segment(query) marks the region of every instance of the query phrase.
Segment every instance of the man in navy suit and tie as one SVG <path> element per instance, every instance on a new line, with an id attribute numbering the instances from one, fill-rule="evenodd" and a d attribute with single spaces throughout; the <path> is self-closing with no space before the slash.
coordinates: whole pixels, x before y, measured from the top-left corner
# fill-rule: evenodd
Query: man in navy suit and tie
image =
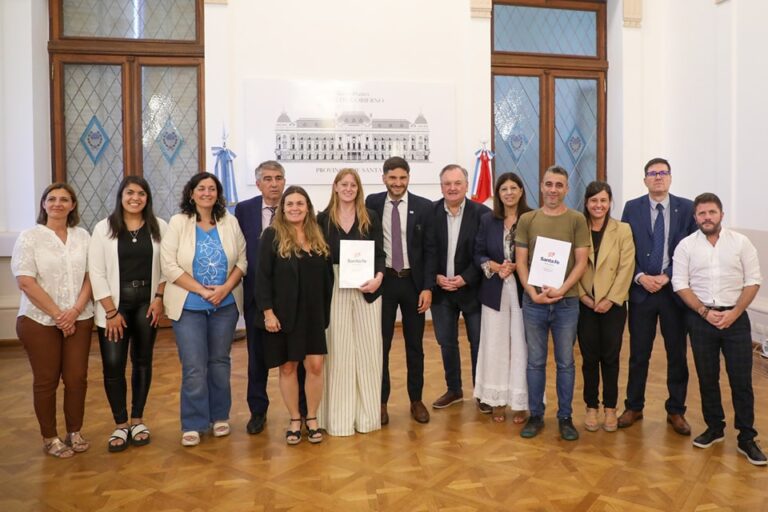
<path id="1" fill-rule="evenodd" d="M 264 363 L 260 329 L 254 326 L 255 316 L 258 312 L 255 301 L 255 286 L 258 264 L 259 246 L 262 233 L 271 223 L 282 195 L 285 185 L 284 168 L 278 161 L 264 161 L 255 170 L 256 185 L 262 194 L 238 203 L 235 208 L 235 214 L 246 240 L 246 255 L 250 269 L 244 278 L 244 312 L 246 327 L 248 354 L 248 373 L 247 400 L 251 415 L 246 429 L 249 434 L 258 434 L 264 429 L 269 401 L 266 389 L 268 376 L 268 369 Z M 303 416 L 306 416 L 306 403 L 303 393 L 303 366 L 299 364 L 300 394 L 300 404 Z"/>
<path id="2" fill-rule="evenodd" d="M 668 422 L 679 435 L 690 435 L 690 427 L 684 416 L 689 373 L 687 365 L 685 309 L 670 285 L 672 274 L 672 257 L 679 242 L 697 229 L 692 201 L 670 194 L 671 168 L 669 162 L 662 158 L 655 158 L 646 163 L 644 181 L 649 193 L 626 203 L 621 220 L 630 224 L 636 249 L 636 265 L 633 282 L 630 289 L 629 306 L 630 358 L 625 410 L 618 420 L 618 427 L 627 428 L 643 417 L 647 376 L 658 320 L 664 340 L 667 357 L 667 384 L 669 396 L 665 404 Z"/>
<path id="3" fill-rule="evenodd" d="M 410 402 L 410 412 L 415 421 L 426 424 L 429 420 L 429 414 L 422 400 L 424 373 L 423 335 L 425 323 L 425 312 L 429 309 L 432 299 L 432 288 L 435 282 L 434 267 L 435 256 L 432 223 L 432 201 L 407 192 L 410 174 L 409 164 L 402 157 L 391 157 L 383 163 L 383 181 L 388 191 L 369 195 L 366 199 L 366 206 L 376 212 L 382 220 L 386 268 L 382 288 L 383 372 L 382 376 L 381 425 L 389 424 L 387 405 L 390 393 L 389 356 L 398 306 L 401 312 L 403 334 L 405 341 L 407 373 L 407 389 Z"/>
<path id="4" fill-rule="evenodd" d="M 463 401 L 460 356 L 458 341 L 458 321 L 460 313 L 464 318 L 466 331 L 470 346 L 473 384 L 474 384 L 480 337 L 481 307 L 478 296 L 482 272 L 474 263 L 475 241 L 482 215 L 490 211 L 488 207 L 467 199 L 468 183 L 468 172 L 459 165 L 451 164 L 443 168 L 440 174 L 441 190 L 444 198 L 435 203 L 434 216 L 437 250 L 437 265 L 436 283 L 431 310 L 436 338 L 441 348 L 447 391 L 432 404 L 432 408 L 441 409 Z M 482 412 L 491 412 L 490 406 L 478 403 Z"/>

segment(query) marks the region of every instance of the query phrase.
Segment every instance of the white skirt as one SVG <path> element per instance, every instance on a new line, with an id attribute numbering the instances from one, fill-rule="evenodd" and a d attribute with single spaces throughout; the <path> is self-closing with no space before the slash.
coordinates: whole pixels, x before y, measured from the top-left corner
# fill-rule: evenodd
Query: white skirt
<path id="1" fill-rule="evenodd" d="M 499 311 L 482 305 L 481 333 L 474 391 L 474 397 L 486 404 L 497 407 L 508 405 L 513 410 L 528 410 L 528 399 L 526 374 L 527 360 L 527 348 L 525 338 L 522 311 L 519 303 L 515 275 L 504 280 Z"/>

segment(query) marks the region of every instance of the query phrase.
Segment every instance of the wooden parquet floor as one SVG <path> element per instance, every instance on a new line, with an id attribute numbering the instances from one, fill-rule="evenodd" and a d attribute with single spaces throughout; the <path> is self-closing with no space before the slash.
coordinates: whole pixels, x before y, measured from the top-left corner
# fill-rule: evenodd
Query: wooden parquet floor
<path id="1" fill-rule="evenodd" d="M 113 427 L 103 388 L 98 343 L 93 343 L 84 433 L 93 443 L 90 451 L 65 461 L 43 456 L 32 405 L 31 374 L 25 354 L 17 343 L 0 345 L 0 511 L 309 511 L 434 510 L 457 511 L 504 510 L 537 511 L 768 511 L 768 468 L 755 468 L 736 452 L 736 433 L 729 427 L 725 441 L 705 451 L 692 447 L 691 438 L 678 436 L 666 425 L 663 403 L 666 394 L 663 344 L 658 339 L 652 362 L 644 420 L 631 428 L 614 433 L 584 431 L 580 371 L 574 400 L 575 420 L 582 434 L 577 443 L 559 440 L 553 406 L 548 410 L 544 432 L 532 441 L 519 438 L 520 427 L 510 423 L 494 424 L 489 416 L 479 414 L 472 400 L 432 414 L 431 423 L 421 426 L 410 419 L 406 392 L 402 338 L 395 339 L 391 360 L 393 383 L 389 425 L 379 432 L 346 438 L 328 438 L 320 445 L 285 446 L 284 433 L 288 417 L 278 393 L 276 375 L 270 376 L 270 395 L 273 399 L 266 430 L 256 437 L 245 434 L 248 412 L 245 398 L 247 357 L 244 341 L 233 344 L 233 435 L 218 440 L 206 435 L 199 446 L 191 449 L 180 446 L 178 403 L 180 369 L 170 329 L 159 338 L 155 354 L 155 374 L 145 418 L 153 433 L 152 445 L 115 454 L 106 452 L 106 440 Z M 440 354 L 430 328 L 425 339 L 426 367 L 424 399 L 427 405 L 445 390 Z M 756 356 L 754 369 L 758 431 L 768 432 L 768 362 Z M 704 430 L 692 360 L 688 418 L 696 435 Z M 553 361 L 549 357 L 547 403 L 556 404 Z M 626 344 L 622 356 L 620 398 L 624 396 L 628 351 Z M 471 382 L 466 342 L 462 346 L 464 382 Z M 723 396 L 729 425 L 733 422 L 728 390 Z M 472 393 L 465 383 L 465 397 Z"/>

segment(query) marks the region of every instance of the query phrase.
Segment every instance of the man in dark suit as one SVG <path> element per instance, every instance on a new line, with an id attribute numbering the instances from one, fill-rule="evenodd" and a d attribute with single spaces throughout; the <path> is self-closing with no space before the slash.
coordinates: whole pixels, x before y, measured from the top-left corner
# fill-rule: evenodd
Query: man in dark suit
<path id="1" fill-rule="evenodd" d="M 642 419 L 649 362 L 656 333 L 657 319 L 660 325 L 667 355 L 667 384 L 669 396 L 665 404 L 668 422 L 679 435 L 690 435 L 690 427 L 684 417 L 688 378 L 686 346 L 685 309 L 669 284 L 672 274 L 672 257 L 679 242 L 697 229 L 693 213 L 693 203 L 689 200 L 669 194 L 671 182 L 671 166 L 664 158 L 655 158 L 646 163 L 644 182 L 650 194 L 626 202 L 621 220 L 631 225 L 636 251 L 636 266 L 629 301 L 630 361 L 625 410 L 618 420 L 618 427 L 625 428 Z"/>
<path id="2" fill-rule="evenodd" d="M 487 206 L 467 200 L 468 182 L 468 172 L 459 165 L 451 164 L 443 168 L 440 174 L 441 190 L 444 198 L 435 203 L 434 212 L 437 252 L 437 271 L 431 311 L 436 338 L 441 348 L 447 391 L 432 404 L 432 408 L 441 409 L 463 400 L 460 357 L 458 341 L 458 316 L 463 314 L 471 354 L 473 385 L 474 384 L 480 336 L 481 308 L 478 297 L 482 271 L 474 263 L 475 241 L 482 215 L 490 211 Z M 490 407 L 483 404 L 480 409 L 490 411 Z"/>
<path id="3" fill-rule="evenodd" d="M 375 211 L 382 219 L 386 269 L 381 289 L 382 295 L 383 370 L 382 379 L 381 421 L 384 426 L 389 422 L 387 404 L 390 392 L 389 357 L 398 306 L 401 310 L 403 334 L 405 340 L 407 373 L 407 386 L 412 417 L 419 423 L 428 423 L 429 414 L 422 400 L 424 369 L 423 335 L 425 323 L 425 313 L 430 307 L 434 282 L 434 236 L 432 226 L 432 202 L 425 198 L 407 192 L 410 173 L 409 164 L 401 157 L 391 157 L 383 163 L 383 180 L 388 192 L 372 194 L 366 198 L 366 206 Z"/>
<path id="4" fill-rule="evenodd" d="M 256 184 L 262 195 L 238 203 L 235 208 L 235 214 L 246 240 L 246 255 L 250 269 L 244 278 L 244 312 L 246 327 L 248 354 L 248 375 L 247 400 L 251 415 L 246 429 L 249 434 L 259 434 L 264 428 L 269 401 L 266 389 L 269 369 L 265 366 L 261 341 L 261 330 L 254 326 L 255 316 L 258 312 L 255 301 L 255 286 L 258 264 L 259 246 L 262 233 L 271 223 L 285 186 L 284 167 L 276 161 L 264 161 L 255 170 Z M 306 403 L 303 397 L 303 366 L 299 365 L 300 399 L 302 414 L 306 413 Z"/>

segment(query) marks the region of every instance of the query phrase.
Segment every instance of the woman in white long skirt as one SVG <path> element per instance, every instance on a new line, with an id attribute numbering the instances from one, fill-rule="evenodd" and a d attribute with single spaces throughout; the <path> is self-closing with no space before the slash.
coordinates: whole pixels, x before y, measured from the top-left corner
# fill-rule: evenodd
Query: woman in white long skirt
<path id="1" fill-rule="evenodd" d="M 506 418 L 505 412 L 508 405 L 514 412 L 513 419 L 514 423 L 522 423 L 525 419 L 528 401 L 526 376 L 527 354 L 521 305 L 522 290 L 515 274 L 514 246 L 515 232 L 518 218 L 530 209 L 527 205 L 522 181 L 515 173 L 503 173 L 497 180 L 494 193 L 494 209 L 481 219 L 480 227 L 476 240 L 475 263 L 483 269 L 485 276 L 481 284 L 480 299 L 482 306 L 481 335 L 474 392 L 474 396 L 483 403 L 493 407 L 492 417 L 495 422 L 503 422 Z"/>

